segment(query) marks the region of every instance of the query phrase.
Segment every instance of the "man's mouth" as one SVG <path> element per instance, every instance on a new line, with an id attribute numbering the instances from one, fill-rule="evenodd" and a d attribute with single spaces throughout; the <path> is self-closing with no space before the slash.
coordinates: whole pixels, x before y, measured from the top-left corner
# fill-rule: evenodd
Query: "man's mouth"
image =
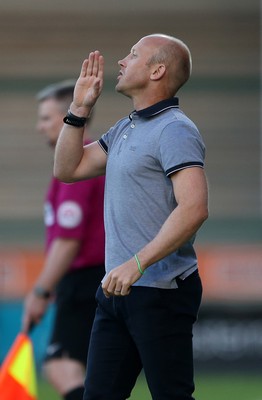
<path id="1" fill-rule="evenodd" d="M 117 75 L 117 79 L 118 79 L 122 78 L 120 77 L 123 76 L 123 73 L 120 69 L 118 76 Z"/>

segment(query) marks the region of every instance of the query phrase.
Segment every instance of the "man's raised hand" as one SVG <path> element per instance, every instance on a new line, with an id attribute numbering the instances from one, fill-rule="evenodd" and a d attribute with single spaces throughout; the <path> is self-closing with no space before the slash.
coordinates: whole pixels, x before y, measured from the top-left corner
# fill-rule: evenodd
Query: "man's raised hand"
<path id="1" fill-rule="evenodd" d="M 101 93 L 103 86 L 104 64 L 104 59 L 98 50 L 90 53 L 88 59 L 85 59 L 83 62 L 80 74 L 75 86 L 73 103 L 70 108 L 73 113 L 79 116 L 88 116 Z"/>

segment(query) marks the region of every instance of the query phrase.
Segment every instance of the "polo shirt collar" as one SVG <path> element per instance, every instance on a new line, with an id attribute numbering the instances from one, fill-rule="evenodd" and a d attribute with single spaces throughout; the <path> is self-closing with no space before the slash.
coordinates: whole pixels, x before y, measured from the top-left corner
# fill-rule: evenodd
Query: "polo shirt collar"
<path id="1" fill-rule="evenodd" d="M 134 110 L 129 116 L 130 120 L 132 120 L 134 114 L 135 115 L 145 118 L 148 118 L 158 114 L 168 109 L 173 108 L 178 108 L 179 106 L 179 101 L 178 97 L 174 97 L 172 98 L 163 100 L 151 106 L 144 109 L 138 111 Z"/>

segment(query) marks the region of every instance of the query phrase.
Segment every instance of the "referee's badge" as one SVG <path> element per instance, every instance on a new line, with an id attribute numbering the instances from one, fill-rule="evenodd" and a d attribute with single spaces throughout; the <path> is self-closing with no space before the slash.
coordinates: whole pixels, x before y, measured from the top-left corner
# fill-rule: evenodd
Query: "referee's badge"
<path id="1" fill-rule="evenodd" d="M 81 208 L 78 203 L 77 203 L 73 201 L 65 201 L 58 207 L 57 214 L 57 222 L 61 227 L 66 228 L 74 228 L 78 226 L 82 221 L 83 217 L 83 213 Z"/>

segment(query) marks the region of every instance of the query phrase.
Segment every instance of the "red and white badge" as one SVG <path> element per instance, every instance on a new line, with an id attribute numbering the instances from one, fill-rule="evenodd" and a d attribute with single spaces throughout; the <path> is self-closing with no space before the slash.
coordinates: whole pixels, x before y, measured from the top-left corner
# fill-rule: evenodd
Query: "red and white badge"
<path id="1" fill-rule="evenodd" d="M 78 226 L 82 221 L 83 217 L 83 213 L 81 208 L 78 203 L 77 203 L 73 201 L 66 201 L 61 204 L 58 208 L 57 213 L 57 222 L 61 227 L 66 228 L 74 228 Z"/>

